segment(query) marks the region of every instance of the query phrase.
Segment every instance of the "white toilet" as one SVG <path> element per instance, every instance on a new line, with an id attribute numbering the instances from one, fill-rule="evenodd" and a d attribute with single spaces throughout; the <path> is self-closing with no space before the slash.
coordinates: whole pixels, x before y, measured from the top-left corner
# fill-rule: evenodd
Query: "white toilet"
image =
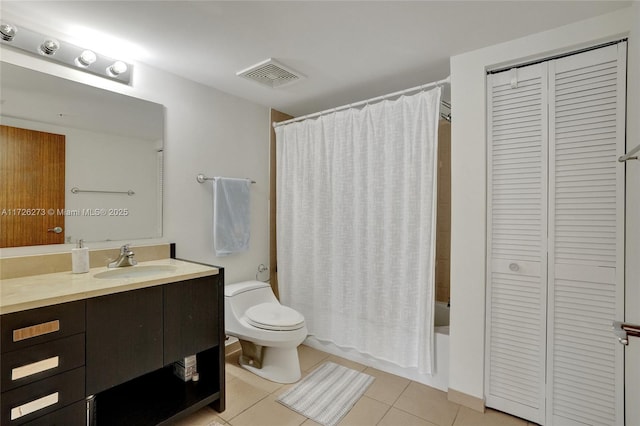
<path id="1" fill-rule="evenodd" d="M 301 376 L 297 347 L 308 337 L 303 315 L 293 309 L 281 305 L 274 295 L 269 284 L 258 281 L 247 281 L 234 284 L 225 285 L 225 324 L 226 334 L 237 337 L 240 341 L 242 348 L 240 363 L 242 367 L 268 380 L 280 383 L 293 383 L 299 380 Z"/>

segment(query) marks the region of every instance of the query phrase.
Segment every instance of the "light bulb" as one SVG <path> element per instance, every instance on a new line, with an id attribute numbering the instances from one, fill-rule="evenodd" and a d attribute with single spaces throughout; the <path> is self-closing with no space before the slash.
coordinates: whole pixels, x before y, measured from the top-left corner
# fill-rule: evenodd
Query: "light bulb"
<path id="1" fill-rule="evenodd" d="M 53 55 L 57 52 L 60 47 L 60 45 L 58 41 L 53 39 L 48 39 L 44 41 L 40 47 L 40 53 L 51 56 L 52 55 Z"/>
<path id="2" fill-rule="evenodd" d="M 0 24 L 0 37 L 5 41 L 12 41 L 15 36 L 17 30 L 15 26 L 8 24 L 2 23 L 4 24 Z"/>
<path id="3" fill-rule="evenodd" d="M 97 59 L 96 55 L 93 51 L 89 50 L 84 50 L 75 60 L 76 65 L 80 66 L 81 67 L 87 67 L 94 63 Z"/>
<path id="4" fill-rule="evenodd" d="M 108 66 L 107 72 L 114 77 L 119 75 L 127 71 L 128 68 L 126 63 L 125 63 L 121 61 L 115 61 L 109 68 Z"/>

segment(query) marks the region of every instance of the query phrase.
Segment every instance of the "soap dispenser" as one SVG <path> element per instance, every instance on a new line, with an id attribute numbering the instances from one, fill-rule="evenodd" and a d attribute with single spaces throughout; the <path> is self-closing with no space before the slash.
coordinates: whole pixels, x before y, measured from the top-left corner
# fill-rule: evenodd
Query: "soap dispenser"
<path id="1" fill-rule="evenodd" d="M 89 272 L 89 251 L 88 247 L 85 247 L 82 238 L 77 243 L 77 247 L 72 249 L 72 273 L 85 273 Z"/>

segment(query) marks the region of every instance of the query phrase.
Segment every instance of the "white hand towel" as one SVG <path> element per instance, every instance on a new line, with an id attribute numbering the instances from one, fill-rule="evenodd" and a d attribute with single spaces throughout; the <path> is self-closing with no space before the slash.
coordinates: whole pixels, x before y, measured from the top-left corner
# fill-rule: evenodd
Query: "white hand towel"
<path id="1" fill-rule="evenodd" d="M 229 178 L 214 177 L 214 203 L 213 207 L 214 213 L 213 225 L 214 231 L 214 247 L 216 256 L 224 256 L 249 250 L 250 228 L 250 180 Z"/>

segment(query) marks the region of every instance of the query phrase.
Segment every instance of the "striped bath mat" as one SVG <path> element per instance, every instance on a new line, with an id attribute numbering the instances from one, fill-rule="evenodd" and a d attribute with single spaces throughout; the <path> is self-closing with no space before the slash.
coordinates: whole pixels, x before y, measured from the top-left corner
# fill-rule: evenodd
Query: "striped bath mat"
<path id="1" fill-rule="evenodd" d="M 347 414 L 373 381 L 374 377 L 331 362 L 326 362 L 290 389 L 282 394 L 277 401 L 300 414 L 326 426 L 334 426 Z"/>

